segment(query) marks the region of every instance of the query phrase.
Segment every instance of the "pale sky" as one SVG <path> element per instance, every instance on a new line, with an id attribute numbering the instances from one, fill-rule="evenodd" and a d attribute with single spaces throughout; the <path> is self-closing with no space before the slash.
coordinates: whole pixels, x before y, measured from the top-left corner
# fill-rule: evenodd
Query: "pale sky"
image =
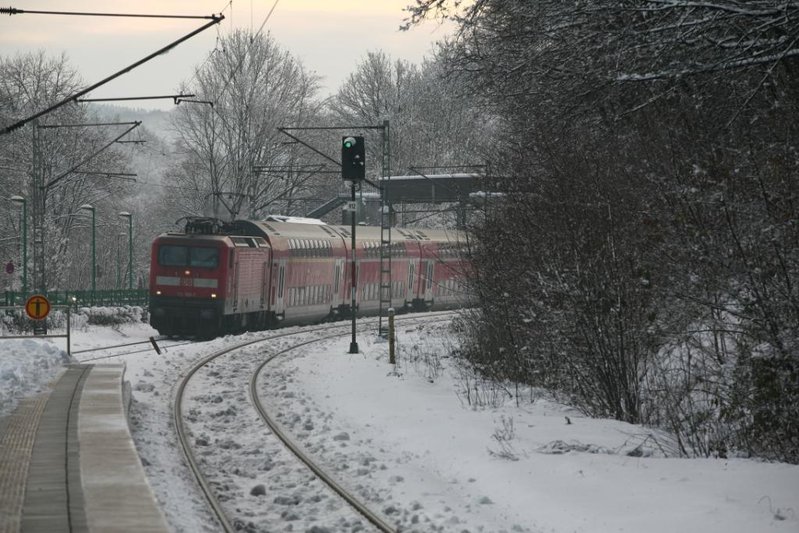
<path id="1" fill-rule="evenodd" d="M 307 68 L 322 76 L 323 95 L 333 93 L 367 52 L 380 49 L 393 57 L 418 63 L 430 52 L 435 41 L 443 39 L 452 28 L 431 22 L 406 32 L 397 31 L 405 16 L 403 8 L 414 0 L 279 0 L 263 31 L 270 31 L 281 46 L 300 59 Z M 93 84 L 205 24 L 205 20 L 171 20 L 19 14 L 0 16 L 0 53 L 4 56 L 41 49 L 55 55 L 65 52 L 88 86 Z M 12 0 L 1 5 L 24 10 L 198 15 L 225 14 L 225 20 L 186 41 L 166 55 L 156 58 L 100 88 L 89 96 L 93 98 L 174 94 L 181 81 L 191 78 L 193 70 L 215 46 L 218 35 L 226 35 L 234 28 L 252 28 L 257 31 L 275 0 L 151 0 L 128 1 L 76 0 Z M 173 105 L 167 101 L 119 103 L 133 107 L 168 109 Z"/>

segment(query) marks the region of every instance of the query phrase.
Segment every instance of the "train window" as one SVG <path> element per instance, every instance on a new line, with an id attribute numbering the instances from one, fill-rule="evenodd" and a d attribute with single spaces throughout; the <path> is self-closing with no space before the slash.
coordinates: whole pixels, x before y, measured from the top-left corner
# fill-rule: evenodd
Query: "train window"
<path id="1" fill-rule="evenodd" d="M 284 281 L 284 267 L 280 266 L 279 272 L 278 293 L 278 297 L 281 298 L 283 297 Z"/>
<path id="2" fill-rule="evenodd" d="M 188 247 L 184 246 L 166 245 L 160 245 L 158 255 L 159 264 L 163 266 L 186 266 L 188 262 Z"/>
<path id="3" fill-rule="evenodd" d="M 433 280 L 433 262 L 428 260 L 427 265 L 427 270 L 426 274 L 427 278 L 427 287 L 428 289 L 432 288 Z"/>
<path id="4" fill-rule="evenodd" d="M 218 249 L 213 247 L 191 247 L 175 245 L 163 245 L 159 247 L 158 258 L 159 264 L 163 266 L 215 268 L 218 266 L 219 256 Z"/>
<path id="5" fill-rule="evenodd" d="M 209 247 L 191 247 L 189 257 L 189 266 L 195 267 L 216 268 L 218 264 L 218 249 Z"/>
<path id="6" fill-rule="evenodd" d="M 337 295 L 339 291 L 339 284 L 341 272 L 340 273 L 341 268 L 339 264 L 336 264 L 335 267 L 334 282 L 334 286 L 333 290 Z"/>

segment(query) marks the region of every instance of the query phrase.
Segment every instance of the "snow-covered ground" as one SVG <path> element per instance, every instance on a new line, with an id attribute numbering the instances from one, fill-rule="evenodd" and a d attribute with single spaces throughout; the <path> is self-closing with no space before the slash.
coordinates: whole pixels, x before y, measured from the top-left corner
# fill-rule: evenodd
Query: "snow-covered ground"
<path id="1" fill-rule="evenodd" d="M 455 368 L 445 354 L 449 340 L 444 327 L 429 323 L 423 327 L 398 327 L 399 363 L 394 372 L 387 362 L 387 345 L 366 334 L 359 336 L 360 354 L 348 354 L 349 338 L 313 344 L 270 365 L 259 385 L 265 403 L 277 412 L 279 422 L 338 479 L 370 498 L 375 509 L 407 531 L 658 532 L 799 532 L 799 466 L 744 459 L 682 459 L 670 457 L 668 436 L 617 421 L 589 419 L 540 395 L 517 406 L 511 399 L 493 407 L 473 407 Z M 358 518 L 310 483 L 302 469 L 287 466 L 290 458 L 276 446 L 251 413 L 246 391 L 235 390 L 255 361 L 278 348 L 275 342 L 254 346 L 239 356 L 236 367 L 219 367 L 204 378 L 208 387 L 190 391 L 191 431 L 200 444 L 208 443 L 201 460 L 222 470 L 215 478 L 245 530 L 358 531 Z M 175 347 L 159 356 L 145 346 L 126 348 L 127 378 L 133 387 L 132 432 L 148 476 L 169 521 L 176 531 L 216 531 L 176 446 L 170 416 L 174 384 L 196 359 L 238 341 L 232 337 Z M 54 376 L 64 355 L 47 342 L 38 340 L 0 340 L 0 414 L 6 414 L 17 397 L 38 392 Z M 143 340 L 155 332 L 139 323 L 116 328 L 87 326 L 74 333 L 73 350 Z M 83 360 L 96 354 L 86 352 L 75 357 Z M 291 518 L 280 525 L 269 520 Z"/>

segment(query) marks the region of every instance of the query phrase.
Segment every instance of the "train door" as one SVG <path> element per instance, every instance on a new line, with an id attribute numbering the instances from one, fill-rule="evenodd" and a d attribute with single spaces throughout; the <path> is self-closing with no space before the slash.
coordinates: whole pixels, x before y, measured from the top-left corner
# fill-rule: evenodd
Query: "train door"
<path id="1" fill-rule="evenodd" d="M 263 270 L 261 274 L 261 309 L 268 309 L 269 305 L 269 295 L 272 291 L 272 276 L 269 275 L 269 266 L 272 262 L 271 258 L 267 258 L 267 259 L 262 266 Z"/>
<path id="2" fill-rule="evenodd" d="M 270 305 L 272 290 L 272 281 L 273 279 L 270 267 L 272 263 L 272 250 L 270 246 L 267 251 L 266 261 L 262 265 L 263 270 L 261 288 L 261 308 L 267 311 L 270 309 Z"/>
<path id="3" fill-rule="evenodd" d="M 238 308 L 239 292 L 240 269 L 239 254 L 234 252 L 234 281 L 232 289 L 233 307 L 234 311 Z"/>
<path id="4" fill-rule="evenodd" d="M 433 286 L 434 264 L 434 260 L 424 260 L 425 270 L 422 292 L 423 292 L 425 301 L 429 302 L 433 300 Z"/>
<path id="5" fill-rule="evenodd" d="M 345 297 L 342 293 L 342 288 L 346 285 L 344 281 L 346 273 L 345 271 L 343 259 L 337 259 L 335 263 L 334 272 L 333 295 L 333 301 L 331 305 L 335 308 L 341 305 L 345 299 Z"/>
<path id="6" fill-rule="evenodd" d="M 286 277 L 286 260 L 281 260 L 278 264 L 278 274 L 277 279 L 275 311 L 278 312 L 283 312 L 285 318 L 285 314 L 284 295 L 286 291 L 285 287 L 287 282 Z"/>
<path id="7" fill-rule="evenodd" d="M 409 259 L 408 268 L 408 277 L 405 298 L 406 302 L 412 302 L 415 298 L 415 285 L 416 263 L 414 259 Z"/>

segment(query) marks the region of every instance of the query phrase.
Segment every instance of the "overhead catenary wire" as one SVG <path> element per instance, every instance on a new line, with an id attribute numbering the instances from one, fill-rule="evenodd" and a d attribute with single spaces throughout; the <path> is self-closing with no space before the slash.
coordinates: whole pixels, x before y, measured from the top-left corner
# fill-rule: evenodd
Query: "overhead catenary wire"
<path id="1" fill-rule="evenodd" d="M 21 9 L 10 7 L 8 8 L 0 8 L 0 14 L 16 15 L 17 14 L 38 14 L 51 15 L 84 16 L 113 17 L 148 18 L 188 19 L 197 19 L 212 20 L 214 15 L 207 16 L 195 15 L 174 15 L 152 14 L 135 14 L 113 13 L 79 12 L 50 11 Z"/>
<path id="2" fill-rule="evenodd" d="M 216 101 L 220 101 L 233 79 L 237 74 L 239 70 L 242 66 L 246 58 L 249 54 L 249 47 L 242 55 L 235 67 L 231 71 L 231 73 L 220 91 L 214 98 Z M 255 37 L 261 34 L 266 24 L 270 18 L 278 4 L 280 0 L 275 0 L 272 6 L 267 14 L 258 30 L 255 34 L 250 36 L 250 47 L 254 43 Z M 231 21 L 232 19 L 232 0 L 227 4 L 231 6 Z M 206 57 L 206 63 L 211 56 L 210 53 L 207 59 Z M 214 108 L 217 112 L 218 115 L 220 113 Z"/>

